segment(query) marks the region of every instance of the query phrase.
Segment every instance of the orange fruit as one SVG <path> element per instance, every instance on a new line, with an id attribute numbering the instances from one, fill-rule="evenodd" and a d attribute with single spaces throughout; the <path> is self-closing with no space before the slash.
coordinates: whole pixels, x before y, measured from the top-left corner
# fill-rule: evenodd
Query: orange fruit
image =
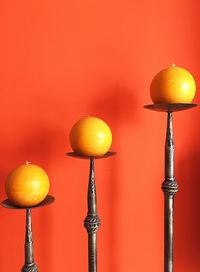
<path id="1" fill-rule="evenodd" d="M 110 148 L 112 141 L 112 134 L 110 129 L 108 125 L 102 120 L 96 117 L 92 117 L 88 116 L 90 117 L 85 117 L 79 120 L 72 128 L 70 134 L 70 143 L 73 150 L 78 154 L 88 156 L 101 156 L 108 152 Z"/>
<path id="2" fill-rule="evenodd" d="M 163 70 L 158 73 L 153 79 L 151 83 L 150 90 L 150 94 L 153 102 L 156 103 L 191 103 L 195 95 L 196 90 L 196 86 L 195 81 L 191 73 L 184 69 L 180 67 L 176 67 L 174 64 L 173 66 Z"/>
<path id="3" fill-rule="evenodd" d="M 42 202 L 47 195 L 49 191 L 50 184 L 49 179 L 45 171 L 40 167 L 36 165 L 27 163 L 26 164 L 20 165 L 9 174 L 6 180 L 5 188 L 6 192 L 8 198 L 14 205 L 22 207 L 29 207 L 34 206 Z"/>

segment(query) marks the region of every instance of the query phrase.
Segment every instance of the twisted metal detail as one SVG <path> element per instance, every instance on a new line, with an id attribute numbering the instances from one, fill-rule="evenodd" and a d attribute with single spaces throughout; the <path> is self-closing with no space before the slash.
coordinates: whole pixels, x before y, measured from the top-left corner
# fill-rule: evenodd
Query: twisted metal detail
<path id="1" fill-rule="evenodd" d="M 173 197 L 176 193 L 177 191 L 178 193 L 178 185 L 175 179 L 171 180 L 164 180 L 164 182 L 162 184 L 162 189 L 165 195 L 171 196 Z"/>
<path id="2" fill-rule="evenodd" d="M 22 267 L 22 272 L 38 272 L 38 268 L 36 264 L 31 264 L 33 265 L 24 265 L 23 269 Z"/>
<path id="3" fill-rule="evenodd" d="M 97 233 L 96 233 L 100 225 L 100 220 L 97 214 L 96 195 L 95 179 L 94 166 L 94 158 L 90 158 L 90 172 L 89 177 L 88 192 L 87 196 L 88 204 L 88 210 L 87 215 L 84 221 L 84 226 L 86 229 L 88 233 L 88 271 L 91 272 L 97 272 Z"/>
<path id="4" fill-rule="evenodd" d="M 98 229 L 100 225 L 100 220 L 98 216 L 99 215 L 92 215 L 88 214 L 85 219 L 84 222 L 84 226 L 86 229 L 88 233 L 94 232 L 93 233 L 97 232 Z"/>
<path id="5" fill-rule="evenodd" d="M 164 227 L 164 241 L 165 239 L 164 248 L 164 272 L 173 272 L 173 239 L 174 211 L 174 197 L 176 193 L 177 191 L 178 193 L 178 185 L 175 179 L 174 174 L 174 142 L 173 138 L 172 119 L 172 112 L 168 112 L 167 121 L 167 128 L 165 148 L 165 179 L 163 183 L 162 184 L 162 189 L 164 193 L 165 199 L 165 204 Z"/>
<path id="6" fill-rule="evenodd" d="M 174 142 L 173 137 L 172 118 L 172 112 L 168 112 L 167 121 L 167 131 L 166 135 L 165 152 L 165 179 L 163 183 L 162 184 L 162 189 L 165 195 L 168 195 L 169 197 L 173 197 L 178 190 L 178 185 L 175 179 L 174 174 Z"/>

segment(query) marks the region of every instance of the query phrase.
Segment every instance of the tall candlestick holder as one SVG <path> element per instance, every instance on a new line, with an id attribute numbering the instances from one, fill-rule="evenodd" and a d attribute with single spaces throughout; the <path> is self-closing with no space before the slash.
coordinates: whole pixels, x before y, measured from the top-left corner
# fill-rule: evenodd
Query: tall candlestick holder
<path id="1" fill-rule="evenodd" d="M 39 205 L 27 208 L 23 207 L 19 207 L 12 204 L 8 199 L 4 200 L 1 204 L 4 208 L 14 209 L 21 210 L 26 210 L 26 222 L 25 241 L 25 263 L 21 270 L 23 272 L 38 272 L 38 268 L 34 260 L 34 251 L 32 233 L 32 225 L 31 210 L 34 208 L 38 208 L 49 205 L 50 204 L 55 200 L 53 196 L 49 195 L 39 204 Z"/>
<path id="2" fill-rule="evenodd" d="M 87 199 L 88 205 L 88 210 L 87 215 L 84 221 L 84 226 L 86 229 L 88 233 L 88 271 L 91 272 L 97 272 L 97 232 L 99 228 L 100 224 L 100 219 L 97 213 L 97 209 L 96 190 L 95 180 L 94 163 L 95 159 L 100 159 L 109 157 L 115 155 L 115 152 L 109 152 L 107 153 L 103 156 L 95 157 L 85 156 L 79 155 L 74 152 L 70 152 L 66 155 L 73 157 L 81 159 L 88 159 L 90 162 L 89 180 L 88 187 Z"/>
<path id="3" fill-rule="evenodd" d="M 154 104 L 143 106 L 147 109 L 163 112 L 167 112 L 167 127 L 165 147 L 165 178 L 162 184 L 162 189 L 164 193 L 164 272 L 173 272 L 173 240 L 174 232 L 173 228 L 174 222 L 174 197 L 178 190 L 178 185 L 175 179 L 174 172 L 174 144 L 172 124 L 172 113 L 178 111 L 186 110 L 197 106 L 196 104 L 188 103 L 175 103 L 173 104 Z"/>

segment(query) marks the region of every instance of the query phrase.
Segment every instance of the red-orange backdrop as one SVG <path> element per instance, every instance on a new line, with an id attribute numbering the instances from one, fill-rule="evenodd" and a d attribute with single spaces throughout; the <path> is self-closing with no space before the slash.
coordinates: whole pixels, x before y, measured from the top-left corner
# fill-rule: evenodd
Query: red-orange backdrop
<path id="1" fill-rule="evenodd" d="M 98 197 L 98 212 L 103 224 L 98 233 L 98 261 L 99 271 L 110 272 L 158 272 L 163 271 L 163 194 L 160 188 L 163 180 L 164 150 L 166 119 L 165 113 L 156 113 L 143 109 L 143 105 L 150 103 L 149 86 L 152 78 L 158 71 L 169 66 L 174 62 L 192 72 L 199 87 L 200 77 L 200 51 L 199 0 L 139 1 L 122 0 L 80 1 L 58 0 L 10 1 L 2 0 L 0 4 L 0 32 L 1 36 L 0 51 L 0 158 L 0 197 L 2 201 L 6 196 L 4 190 L 5 179 L 10 170 L 28 160 L 43 167 L 49 174 L 51 181 L 51 194 L 55 195 L 57 201 L 51 206 L 33 211 L 33 222 L 35 246 L 35 258 L 41 272 L 72 271 L 87 271 L 87 235 L 82 225 L 86 212 L 86 199 L 88 176 L 88 162 L 66 157 L 65 152 L 70 150 L 68 138 L 70 128 L 79 117 L 85 115 L 95 115 L 105 120 L 113 130 L 113 150 L 117 151 L 118 156 L 96 162 L 96 178 Z M 180 189 L 175 200 L 175 271 L 188 272 L 198 272 L 200 267 L 200 141 L 199 108 L 174 114 L 174 127 L 176 150 L 176 176 Z M 0 208 L 0 272 L 20 271 L 24 261 L 23 251 L 25 214 L 21 211 L 14 211 Z M 199 100 L 198 92 L 195 101 Z"/>

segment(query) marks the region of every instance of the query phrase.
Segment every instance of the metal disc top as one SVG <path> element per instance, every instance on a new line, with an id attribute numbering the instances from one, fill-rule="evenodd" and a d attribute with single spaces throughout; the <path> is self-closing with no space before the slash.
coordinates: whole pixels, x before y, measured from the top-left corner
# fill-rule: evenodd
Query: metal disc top
<path id="1" fill-rule="evenodd" d="M 163 112 L 173 112 L 186 110 L 197 106 L 197 104 L 189 103 L 171 103 L 169 104 L 153 104 L 145 105 L 144 108 L 156 111 Z"/>
<path id="2" fill-rule="evenodd" d="M 105 155 L 101 156 L 87 156 L 81 155 L 75 152 L 69 152 L 65 154 L 68 156 L 69 156 L 81 159 L 99 159 L 106 158 L 112 156 L 113 156 L 117 153 L 115 152 L 107 152 Z"/>
<path id="3" fill-rule="evenodd" d="M 1 205 L 5 208 L 14 209 L 27 209 L 38 208 L 49 205 L 50 204 L 54 202 L 55 200 L 56 199 L 52 196 L 50 195 L 46 195 L 48 196 L 39 204 L 35 206 L 27 207 L 20 207 L 13 205 L 9 199 L 5 199 L 7 200 L 2 201 Z"/>

